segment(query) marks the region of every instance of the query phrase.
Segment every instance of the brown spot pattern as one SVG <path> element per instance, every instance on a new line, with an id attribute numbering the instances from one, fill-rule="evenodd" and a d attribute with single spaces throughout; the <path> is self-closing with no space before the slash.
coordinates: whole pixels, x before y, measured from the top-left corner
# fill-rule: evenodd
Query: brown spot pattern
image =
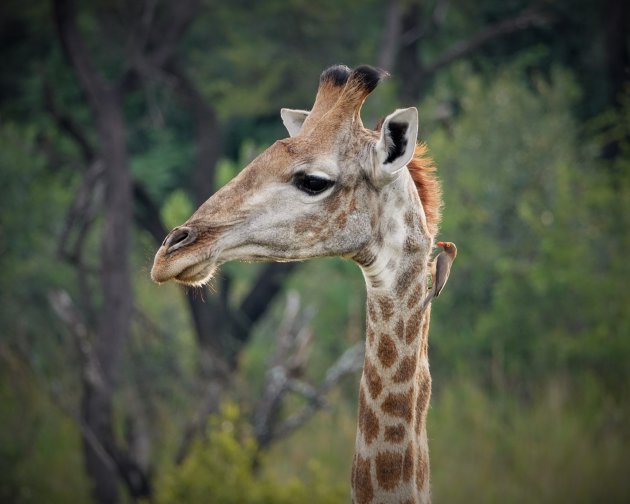
<path id="1" fill-rule="evenodd" d="M 294 232 L 297 234 L 303 234 L 312 229 L 312 226 L 313 222 L 311 218 L 303 218 L 299 220 L 297 220 L 294 224 Z"/>
<path id="2" fill-rule="evenodd" d="M 418 304 L 422 296 L 422 282 L 418 282 L 417 286 L 414 288 L 408 300 L 407 305 L 408 309 L 411 309 Z"/>
<path id="3" fill-rule="evenodd" d="M 416 412 L 415 429 L 418 434 L 420 434 L 429 404 L 431 392 L 431 379 L 430 374 L 426 373 L 420 373 L 416 403 Z"/>
<path id="4" fill-rule="evenodd" d="M 356 455 L 353 469 L 352 482 L 356 504 L 366 504 L 370 503 L 374 496 L 374 494 L 371 480 L 370 469 L 371 464 L 369 459 Z"/>
<path id="5" fill-rule="evenodd" d="M 405 436 L 406 430 L 404 425 L 399 423 L 393 426 L 388 426 L 385 428 L 384 435 L 385 440 L 392 443 L 400 443 L 404 440 Z"/>
<path id="6" fill-rule="evenodd" d="M 405 336 L 406 343 L 409 344 L 413 342 L 417 337 L 419 332 L 422 314 L 422 311 L 417 311 L 409 317 L 406 325 Z"/>
<path id="7" fill-rule="evenodd" d="M 401 297 L 409 288 L 412 282 L 413 277 L 407 273 L 409 273 L 408 271 L 404 271 L 399 274 L 397 279 L 396 288 L 396 294 Z"/>
<path id="8" fill-rule="evenodd" d="M 405 292 L 409 289 L 412 284 L 418 278 L 420 266 L 417 263 L 412 265 L 399 275 L 397 280 L 396 291 L 397 296 L 403 296 Z"/>
<path id="9" fill-rule="evenodd" d="M 386 297 L 379 297 L 378 301 L 382 316 L 385 321 L 387 321 L 393 316 L 394 310 L 394 304 L 390 298 Z"/>
<path id="10" fill-rule="evenodd" d="M 377 355 L 380 361 L 384 367 L 388 368 L 392 366 L 398 357 L 398 353 L 394 342 L 390 336 L 386 335 L 381 335 L 378 346 Z"/>
<path id="11" fill-rule="evenodd" d="M 341 202 L 341 198 L 335 197 L 331 197 L 326 201 L 325 206 L 326 211 L 330 213 L 334 213 L 338 208 Z"/>
<path id="12" fill-rule="evenodd" d="M 376 322 L 377 318 L 375 308 L 373 302 L 370 300 L 368 300 L 367 307 L 369 320 L 372 322 Z"/>
<path id="13" fill-rule="evenodd" d="M 381 408 L 384 413 L 404 419 L 408 424 L 412 419 L 412 389 L 409 389 L 407 392 L 395 394 L 396 393 L 389 393 L 382 403 Z"/>
<path id="14" fill-rule="evenodd" d="M 239 175 L 238 179 L 239 183 L 239 187 L 238 188 L 240 193 L 245 193 L 254 187 L 257 179 L 257 170 L 251 169 L 244 169 Z"/>
<path id="15" fill-rule="evenodd" d="M 375 465 L 377 481 L 380 487 L 386 490 L 390 490 L 396 487 L 400 481 L 402 473 L 403 456 L 401 454 L 393 452 L 379 452 L 375 458 Z"/>
<path id="16" fill-rule="evenodd" d="M 416 485 L 419 492 L 425 485 L 428 473 L 428 464 L 425 456 L 421 454 L 417 462 L 416 467 Z"/>
<path id="17" fill-rule="evenodd" d="M 411 479 L 413 471 L 414 463 L 414 446 L 411 444 L 409 444 L 405 452 L 403 464 L 403 481 L 407 482 Z"/>
<path id="18" fill-rule="evenodd" d="M 405 214 L 405 222 L 408 227 L 412 227 L 415 221 L 414 215 L 412 211 L 410 210 L 408 210 Z"/>
<path id="19" fill-rule="evenodd" d="M 378 418 L 367 403 L 363 389 L 361 388 L 359 402 L 359 418 L 358 422 L 360 431 L 361 431 L 367 444 L 371 444 L 378 436 L 379 430 L 379 423 Z"/>
<path id="20" fill-rule="evenodd" d="M 410 254 L 414 253 L 418 251 L 420 247 L 420 243 L 416 236 L 408 231 L 408 234 L 403 245 L 403 249 L 406 254 Z"/>
<path id="21" fill-rule="evenodd" d="M 349 201 L 348 208 L 347 206 L 348 213 L 350 213 L 354 212 L 357 208 L 357 197 L 351 197 Z M 353 179 L 354 180 L 352 180 L 348 182 L 352 185 L 357 182 Z"/>
<path id="22" fill-rule="evenodd" d="M 344 213 L 340 213 L 335 220 L 336 225 L 340 228 L 342 228 L 346 226 L 347 220 L 347 215 Z"/>
<path id="23" fill-rule="evenodd" d="M 416 359 L 412 356 L 406 356 L 401 360 L 395 373 L 392 380 L 396 383 L 403 383 L 410 380 L 414 376 L 416 365 Z"/>
<path id="24" fill-rule="evenodd" d="M 422 325 L 420 334 L 422 338 L 420 348 L 420 355 L 424 356 L 428 356 L 428 343 L 429 339 L 428 336 L 430 324 L 431 312 L 431 307 L 429 306 L 425 311 L 422 321 Z"/>
<path id="25" fill-rule="evenodd" d="M 376 399 L 379 395 L 383 388 L 382 381 L 377 371 L 373 365 L 366 358 L 364 365 L 364 373 L 369 393 L 372 399 Z"/>

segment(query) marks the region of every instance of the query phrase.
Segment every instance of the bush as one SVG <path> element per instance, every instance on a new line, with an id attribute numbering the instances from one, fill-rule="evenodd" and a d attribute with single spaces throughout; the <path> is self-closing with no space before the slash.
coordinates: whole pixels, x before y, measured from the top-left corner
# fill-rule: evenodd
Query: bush
<path id="1" fill-rule="evenodd" d="M 307 502 L 317 504 L 328 504 L 344 502 L 345 488 L 340 485 L 335 486 L 323 480 L 315 462 L 309 462 L 309 477 L 307 481 L 299 481 L 295 477 L 282 482 L 270 476 L 267 471 L 268 461 L 259 452 L 255 441 L 247 425 L 241 418 L 238 408 L 233 404 L 226 404 L 219 415 L 212 417 L 209 422 L 207 437 L 193 446 L 188 456 L 180 466 L 169 468 L 159 481 L 155 501 L 159 504 L 206 504 L 210 503 L 233 504 L 279 504 L 301 502 Z"/>

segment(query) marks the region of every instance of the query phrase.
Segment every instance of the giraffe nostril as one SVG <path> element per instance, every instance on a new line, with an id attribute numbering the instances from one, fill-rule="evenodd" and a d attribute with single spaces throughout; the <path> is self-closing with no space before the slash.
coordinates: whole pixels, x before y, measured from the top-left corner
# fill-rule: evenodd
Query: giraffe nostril
<path id="1" fill-rule="evenodd" d="M 167 252 L 171 252 L 177 249 L 187 245 L 195 241 L 196 237 L 196 233 L 193 229 L 185 227 L 181 227 L 173 230 L 166 238 L 162 246 L 167 246 Z"/>

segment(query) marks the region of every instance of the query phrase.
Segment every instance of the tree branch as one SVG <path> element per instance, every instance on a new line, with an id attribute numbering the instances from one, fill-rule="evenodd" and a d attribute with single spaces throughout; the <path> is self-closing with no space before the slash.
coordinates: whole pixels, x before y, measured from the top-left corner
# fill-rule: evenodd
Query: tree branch
<path id="1" fill-rule="evenodd" d="M 59 37 L 63 50 L 75 71 L 81 87 L 94 111 L 98 110 L 105 105 L 99 100 L 108 90 L 108 84 L 97 71 L 92 62 L 83 39 L 77 30 L 76 15 L 76 6 L 74 0 L 53 0 L 54 16 Z"/>
<path id="2" fill-rule="evenodd" d="M 43 91 L 44 105 L 46 109 L 52 117 L 60 129 L 68 134 L 77 145 L 84 161 L 87 164 L 92 163 L 95 157 L 95 150 L 84 134 L 82 129 L 71 117 L 60 110 L 54 98 L 54 94 L 48 78 L 44 76 L 43 83 Z"/>
<path id="3" fill-rule="evenodd" d="M 512 18 L 506 19 L 486 27 L 469 39 L 458 43 L 445 51 L 432 63 L 422 69 L 422 75 L 426 78 L 433 76 L 436 72 L 457 60 L 468 56 L 476 51 L 486 44 L 496 39 L 531 27 L 542 26 L 552 21 L 549 16 L 533 9 L 530 9 Z"/>
<path id="4" fill-rule="evenodd" d="M 78 260 L 81 254 L 82 245 L 87 231 L 102 203 L 102 178 L 104 171 L 103 163 L 97 160 L 87 169 L 68 212 L 58 242 L 57 250 L 60 256 L 74 263 Z M 78 230 L 74 245 L 71 237 L 75 229 Z"/>
<path id="5" fill-rule="evenodd" d="M 236 340 L 243 343 L 248 339 L 252 327 L 261 317 L 266 311 L 271 301 L 281 290 L 284 282 L 287 277 L 297 266 L 298 262 L 289 262 L 285 263 L 270 263 L 265 265 L 258 276 L 254 285 L 250 291 L 243 300 L 237 312 L 239 316 L 240 323 L 233 328 L 233 335 Z"/>
<path id="6" fill-rule="evenodd" d="M 90 427 L 86 424 L 78 413 L 74 412 L 71 408 L 64 404 L 61 392 L 54 384 L 50 388 L 43 387 L 52 403 L 56 405 L 65 415 L 72 419 L 77 426 L 82 436 L 109 469 L 113 471 L 117 470 L 117 465 L 114 459 L 108 452 Z"/>
<path id="7" fill-rule="evenodd" d="M 172 7 L 168 16 L 165 16 L 167 23 L 166 27 L 155 24 L 149 43 L 151 51 L 151 60 L 154 67 L 161 68 L 174 57 L 177 47 L 187 30 L 198 14 L 200 4 L 200 0 L 182 0 L 174 4 L 170 4 Z"/>
<path id="8" fill-rule="evenodd" d="M 110 397 L 112 392 L 92 344 L 89 332 L 79 313 L 67 292 L 62 290 L 56 290 L 49 293 L 48 297 L 53 310 L 68 329 L 72 335 L 80 357 L 82 381 L 94 395 Z M 87 421 L 80 416 L 74 414 L 68 409 L 61 409 L 75 419 L 86 441 L 100 460 L 104 464 L 112 471 L 116 471 L 125 482 L 134 496 L 149 496 L 151 491 L 147 475 L 130 453 L 120 448 L 108 436 L 103 442 Z M 53 399 L 58 398 L 51 389 Z M 61 407 L 62 402 L 56 402 Z"/>
<path id="9" fill-rule="evenodd" d="M 411 29 L 406 30 L 401 34 L 399 44 L 403 47 L 407 46 L 421 39 L 428 38 L 429 34 L 434 33 L 436 29 L 437 29 L 443 25 L 449 6 L 449 0 L 437 0 L 430 15 L 421 17 L 428 17 L 428 21 L 423 27 L 414 22 Z"/>
<path id="10" fill-rule="evenodd" d="M 309 348 L 314 335 L 307 327 L 313 315 L 312 311 L 305 313 L 300 309 L 299 296 L 291 291 L 288 296 L 283 321 L 276 335 L 276 344 L 266 376 L 262 397 L 254 411 L 254 431 L 259 446 L 262 450 L 274 441 L 287 435 L 299 427 L 326 405 L 326 395 L 346 375 L 361 370 L 364 356 L 364 343 L 359 343 L 345 351 L 339 359 L 328 369 L 324 378 L 318 386 L 311 385 L 299 379 L 305 366 Z M 292 392 L 306 398 L 307 404 L 302 409 L 282 422 L 277 423 L 283 399 L 287 392 Z"/>
<path id="11" fill-rule="evenodd" d="M 276 334 L 275 349 L 270 358 L 261 400 L 257 403 L 254 413 L 254 431 L 259 445 L 262 449 L 271 442 L 273 431 L 281 406 L 282 399 L 286 392 L 293 388 L 305 391 L 306 385 L 302 387 L 291 381 L 302 374 L 313 338 L 313 334 L 308 325 L 314 314 L 312 309 L 305 313 L 301 310 L 299 294 L 290 291 L 287 296 L 283 319 Z"/>
<path id="12" fill-rule="evenodd" d="M 215 175 L 216 166 L 222 152 L 221 131 L 216 113 L 213 107 L 209 105 L 195 84 L 188 76 L 178 62 L 173 59 L 165 68 L 175 77 L 177 86 L 176 90 L 181 96 L 195 120 L 197 137 L 196 146 L 197 150 L 195 167 L 193 173 L 191 191 L 196 204 L 200 205 L 211 196 L 214 191 Z"/>
<path id="13" fill-rule="evenodd" d="M 308 400 L 308 404 L 301 410 L 288 418 L 274 428 L 268 443 L 285 437 L 300 427 L 307 421 L 320 409 L 326 404 L 325 398 L 329 391 L 345 376 L 356 372 L 362 369 L 364 357 L 364 342 L 356 344 L 345 351 L 339 359 L 329 368 L 323 381 L 317 388 L 310 387 L 296 380 L 292 380 L 287 384 L 291 390 L 302 395 Z"/>
<path id="14" fill-rule="evenodd" d="M 135 208 L 135 218 L 142 228 L 148 231 L 158 245 L 162 243 L 168 232 L 160 217 L 160 210 L 158 206 L 153 200 L 142 183 L 134 180 L 133 189 L 134 198 L 136 203 Z"/>
<path id="15" fill-rule="evenodd" d="M 90 334 L 88 329 L 83 321 L 81 316 L 67 292 L 62 290 L 49 291 L 48 298 L 51 306 L 54 312 L 69 330 L 73 338 L 80 357 L 81 367 L 81 374 L 84 381 L 89 384 L 95 389 L 105 392 L 109 390 L 109 386 L 103 375 L 102 369 L 92 345 Z"/>
<path id="16" fill-rule="evenodd" d="M 141 80 L 151 80 L 152 75 L 160 72 L 171 63 L 176 54 L 178 44 L 197 15 L 201 0 L 181 0 L 163 16 L 164 23 L 152 19 L 145 22 L 146 27 L 138 31 L 138 36 L 130 43 L 129 57 L 130 65 L 119 81 L 118 88 L 123 94 L 136 90 Z"/>
<path id="17" fill-rule="evenodd" d="M 115 470 L 116 466 L 115 461 L 98 439 L 94 433 L 90 428 L 72 408 L 65 403 L 62 391 L 57 382 L 43 384 L 36 373 L 31 360 L 25 352 L 21 351 L 14 352 L 5 346 L 0 344 L 0 360 L 5 360 L 10 367 L 20 367 L 26 369 L 33 379 L 40 387 L 55 407 L 56 407 L 64 414 L 74 421 L 86 442 L 90 444 L 95 452 L 110 469 Z"/>

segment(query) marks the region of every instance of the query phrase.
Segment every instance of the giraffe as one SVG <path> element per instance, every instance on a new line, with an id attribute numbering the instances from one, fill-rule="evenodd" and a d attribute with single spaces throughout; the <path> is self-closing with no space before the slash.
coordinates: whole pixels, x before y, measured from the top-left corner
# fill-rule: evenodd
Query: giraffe
<path id="1" fill-rule="evenodd" d="M 352 70 L 339 64 L 322 72 L 314 104 L 310 111 L 281 109 L 281 117 L 291 137 L 275 142 L 197 209 L 184 225 L 172 229 L 155 255 L 151 276 L 158 284 L 172 279 L 188 285 L 201 285 L 209 281 L 218 266 L 228 261 L 292 261 L 337 256 L 355 261 L 363 272 L 367 289 L 365 361 L 359 389 L 358 424 L 351 478 L 353 503 L 390 503 L 430 503 L 429 470 L 426 418 L 431 391 L 431 380 L 427 353 L 430 307 L 423 311 L 429 256 L 440 218 L 441 194 L 425 145 L 417 144 L 418 114 L 416 108 L 398 109 L 386 117 L 376 131 L 364 128 L 359 114 L 363 103 L 386 73 L 365 65 Z"/>

